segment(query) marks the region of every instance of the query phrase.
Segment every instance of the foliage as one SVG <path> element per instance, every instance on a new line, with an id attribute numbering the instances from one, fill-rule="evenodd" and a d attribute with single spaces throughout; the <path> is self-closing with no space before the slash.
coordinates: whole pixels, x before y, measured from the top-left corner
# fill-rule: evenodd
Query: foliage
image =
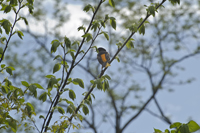
<path id="1" fill-rule="evenodd" d="M 163 132 L 166 133 L 190 133 L 195 132 L 200 129 L 200 126 L 194 121 L 192 120 L 190 121 L 186 124 L 178 122 L 176 122 L 170 125 L 170 129 L 175 128 L 175 129 L 170 131 L 167 129 Z M 154 132 L 157 133 L 164 133 L 158 129 L 154 129 Z"/>
<path id="2" fill-rule="evenodd" d="M 122 127 L 116 120 L 116 132 L 123 132 L 126 127 L 143 111 L 151 100 L 154 100 L 162 116 L 163 120 L 171 125 L 170 128 L 177 128 L 173 132 L 193 132 L 198 130 L 199 126 L 196 122 L 192 121 L 186 124 L 178 123 L 171 124 L 169 119 L 162 112 L 155 96 L 158 91 L 163 88 L 165 77 L 173 75 L 171 68 L 183 60 L 196 55 L 200 53 L 198 47 L 195 52 L 186 55 L 178 59 L 169 59 L 163 55 L 163 48 L 160 42 L 156 48 L 159 52 L 155 56 L 150 53 L 147 46 L 143 44 L 135 45 L 135 41 L 132 37 L 137 33 L 144 35 L 147 33 L 146 26 L 151 23 L 146 20 L 151 16 L 156 17 L 156 14 L 167 0 L 163 0 L 158 3 L 152 3 L 148 6 L 142 7 L 146 9 L 146 16 L 138 19 L 125 21 L 127 16 L 120 13 L 118 7 L 120 1 L 108 0 L 99 0 L 97 5 L 87 4 L 82 10 L 91 15 L 91 20 L 87 23 L 88 27 L 83 25 L 78 27 L 78 31 L 82 32 L 81 38 L 73 38 L 67 35 L 65 36 L 57 31 L 66 21 L 64 10 L 60 10 L 63 6 L 61 1 L 57 0 L 54 7 L 56 10 L 53 14 L 58 22 L 52 29 L 47 31 L 50 37 L 57 38 L 51 41 L 51 45 L 46 46 L 40 39 L 40 37 L 47 38 L 47 36 L 38 35 L 31 31 L 29 25 L 29 17 L 24 15 L 19 15 L 23 10 L 27 10 L 37 22 L 41 22 L 46 14 L 42 7 L 42 1 L 26 0 L 9 0 L 5 1 L 1 1 L 1 12 L 12 15 L 13 20 L 2 18 L 0 22 L 1 43 L 0 54 L 1 73 L 7 73 L 9 76 L 0 81 L 0 129 L 10 129 L 14 132 L 19 131 L 19 126 L 24 126 L 24 130 L 36 130 L 39 132 L 59 132 L 70 131 L 71 128 L 80 130 L 81 126 L 80 122 L 85 121 L 86 123 L 89 114 L 94 114 L 92 104 L 95 98 L 93 93 L 96 88 L 107 93 L 111 100 L 111 104 L 115 110 L 117 119 L 122 117 L 127 110 L 132 109 L 133 111 L 138 110 L 137 114 L 132 116 Z M 88 64 L 87 69 L 82 63 L 85 59 L 89 58 L 93 48 L 98 49 L 94 44 L 103 34 L 105 40 L 116 45 L 116 52 L 111 56 L 110 65 L 115 59 L 119 62 L 124 64 L 133 63 L 136 67 L 145 72 L 150 80 L 152 90 L 152 94 L 150 98 L 140 106 L 132 105 L 124 106 L 124 102 L 130 93 L 143 90 L 138 84 L 132 84 L 123 95 L 118 95 L 111 86 L 111 82 L 115 80 L 115 76 L 109 76 L 110 74 L 104 74 L 109 68 L 102 69 L 99 74 L 99 71 L 94 72 Z M 45 75 L 35 77 L 30 73 L 26 73 L 35 80 L 21 80 L 17 78 L 21 82 L 15 83 L 12 79 L 17 77 L 15 72 L 19 69 L 15 63 L 19 64 L 23 62 L 17 59 L 9 62 L 11 55 L 8 55 L 9 48 L 13 46 L 10 40 L 16 35 L 23 41 L 26 34 L 30 34 L 42 48 L 37 50 L 37 54 L 43 60 L 43 64 L 48 64 L 48 54 L 51 61 L 55 61 L 51 71 L 46 72 L 44 66 L 36 68 L 27 62 L 25 68 L 34 73 L 40 73 L 45 72 Z M 118 56 L 123 57 L 129 52 L 133 52 L 132 56 L 152 64 L 154 58 L 161 68 L 160 80 L 154 81 L 154 76 L 158 74 L 152 72 L 146 64 L 139 64 L 129 59 L 131 62 L 125 63 L 125 57 L 121 62 Z M 119 37 L 124 39 L 120 41 L 114 39 L 117 33 L 112 35 L 108 33 L 109 29 L 116 30 L 123 27 L 127 29 L 127 34 Z M 93 80 L 82 79 L 80 75 L 73 75 L 77 70 L 77 66 L 83 69 L 92 76 Z M 17 30 L 15 27 L 20 20 L 23 20 L 28 29 Z M 118 25 L 117 20 L 112 14 L 118 12 L 125 22 Z M 44 103 L 49 105 L 44 111 L 35 104 L 40 104 L 44 105 Z M 180 0 L 169 0 L 173 5 L 180 4 Z M 36 118 L 42 120 L 42 125 L 40 128 L 36 122 Z M 19 115 L 20 121 L 12 115 L 13 112 Z M 83 92 L 81 97 L 79 95 L 74 88 L 78 88 L 80 92 Z M 117 103 L 118 101 L 122 101 L 122 105 L 119 110 Z M 52 118 L 58 112 L 59 116 L 56 120 Z M 105 14 L 106 9 L 110 10 L 109 14 Z M 104 5 L 110 8 L 101 9 Z M 154 132 L 162 132 L 155 128 Z M 179 45 L 174 49 L 179 51 Z M 96 133 L 95 126 L 91 126 Z M 78 123 L 72 121 L 74 118 Z M 135 5 L 132 3 L 127 3 L 130 5 Z M 127 49 L 127 53 L 122 51 Z M 27 59 L 31 63 L 34 61 Z M 160 18 L 164 17 L 161 13 Z M 33 100 L 25 97 L 31 97 Z M 26 122 L 28 121 L 32 122 L 32 124 Z M 82 98 L 78 102 L 78 98 Z M 40 115 L 41 111 L 44 115 Z M 23 55 L 28 55 L 28 52 Z M 18 73 L 24 78 L 22 74 Z M 116 83 L 120 82 L 118 79 Z M 104 13 L 100 13 L 104 10 Z M 5 64 L 2 63 L 5 60 Z M 164 130 L 169 132 L 169 130 Z"/>

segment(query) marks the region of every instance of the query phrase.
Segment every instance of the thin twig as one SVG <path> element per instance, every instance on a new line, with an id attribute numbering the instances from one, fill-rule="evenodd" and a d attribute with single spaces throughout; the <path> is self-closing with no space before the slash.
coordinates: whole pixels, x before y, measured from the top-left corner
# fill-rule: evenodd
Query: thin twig
<path id="1" fill-rule="evenodd" d="M 17 11 L 15 13 L 15 19 L 10 31 L 9 36 L 7 41 L 6 39 L 6 44 L 1 57 L 0 59 L 0 63 L 3 61 L 4 55 L 8 47 L 8 45 L 12 36 L 13 36 L 13 31 L 16 23 L 19 19 L 18 18 L 18 14 L 21 8 L 22 8 L 21 5 L 21 4 L 23 0 L 22 1 L 18 1 L 19 3 L 19 7 Z"/>
<path id="2" fill-rule="evenodd" d="M 154 96 L 154 100 L 156 104 L 156 105 L 158 108 L 158 109 L 162 116 L 164 121 L 168 123 L 168 124 L 172 124 L 172 123 L 164 114 L 156 98 Z"/>
<path id="3" fill-rule="evenodd" d="M 146 108 L 143 110 L 145 110 L 151 114 L 152 115 L 162 120 L 168 124 L 170 124 L 164 119 L 166 118 L 162 118 L 164 117 L 158 115 L 152 111 Z"/>
<path id="4" fill-rule="evenodd" d="M 39 129 L 38 128 L 33 120 L 31 120 L 38 132 L 40 133 Z"/>

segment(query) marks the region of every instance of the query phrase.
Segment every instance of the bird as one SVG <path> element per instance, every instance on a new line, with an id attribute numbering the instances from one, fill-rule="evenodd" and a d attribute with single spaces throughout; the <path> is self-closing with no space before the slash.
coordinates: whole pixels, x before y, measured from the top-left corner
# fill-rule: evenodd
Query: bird
<path id="1" fill-rule="evenodd" d="M 106 51 L 107 50 L 101 47 L 99 47 L 98 50 L 97 58 L 99 62 L 102 66 L 102 70 L 104 67 L 106 68 L 111 65 L 109 63 L 110 59 L 110 56 L 108 52 Z"/>

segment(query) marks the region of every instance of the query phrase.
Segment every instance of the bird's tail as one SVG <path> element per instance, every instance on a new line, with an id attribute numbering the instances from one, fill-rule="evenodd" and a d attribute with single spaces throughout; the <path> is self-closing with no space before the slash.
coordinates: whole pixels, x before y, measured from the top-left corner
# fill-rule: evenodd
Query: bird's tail
<path id="1" fill-rule="evenodd" d="M 108 63 L 107 62 L 105 67 L 107 68 L 108 66 L 112 66 Z"/>

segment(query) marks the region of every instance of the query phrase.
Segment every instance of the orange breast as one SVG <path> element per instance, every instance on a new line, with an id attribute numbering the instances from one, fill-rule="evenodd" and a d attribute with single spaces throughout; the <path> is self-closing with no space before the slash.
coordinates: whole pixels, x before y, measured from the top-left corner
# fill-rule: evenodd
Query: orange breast
<path id="1" fill-rule="evenodd" d="M 101 57 L 102 61 L 104 62 L 108 61 L 107 60 L 105 56 L 105 54 L 102 54 Z"/>

